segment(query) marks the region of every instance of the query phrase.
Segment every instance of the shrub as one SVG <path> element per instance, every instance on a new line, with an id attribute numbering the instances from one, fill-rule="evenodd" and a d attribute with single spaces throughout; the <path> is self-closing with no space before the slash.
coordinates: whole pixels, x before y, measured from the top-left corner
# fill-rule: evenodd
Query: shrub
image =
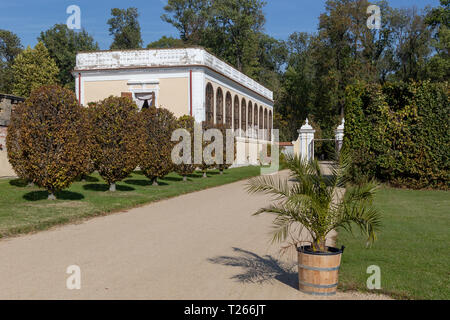
<path id="1" fill-rule="evenodd" d="M 79 174 L 85 170 L 88 165 L 89 153 L 86 140 L 83 135 L 86 129 L 86 123 L 83 119 L 83 112 L 77 101 L 73 92 L 55 85 L 42 87 L 32 92 L 31 96 L 13 112 L 10 129 L 7 138 L 8 156 L 13 167 L 20 177 L 24 178 L 43 188 L 47 189 L 49 193 L 49 199 L 54 199 L 54 193 L 69 187 Z"/>
<path id="2" fill-rule="evenodd" d="M 11 115 L 10 124 L 8 128 L 8 132 L 6 140 L 7 149 L 8 153 L 8 159 L 10 163 L 14 169 L 19 178 L 29 182 L 32 180 L 29 176 L 29 172 L 32 172 L 28 165 L 30 164 L 23 152 L 23 150 L 20 145 L 21 129 L 23 127 L 22 123 L 22 119 L 24 119 L 26 112 L 26 105 L 23 103 L 19 103 L 14 109 Z"/>
<path id="3" fill-rule="evenodd" d="M 138 117 L 138 109 L 135 103 L 130 99 L 126 97 L 115 97 L 111 96 L 92 106 L 91 113 L 91 125 L 93 140 L 93 146 L 92 159 L 96 168 L 101 176 L 110 186 L 110 191 L 115 191 L 116 187 L 115 184 L 125 178 L 137 167 L 139 159 L 140 137 L 140 131 Z"/>
<path id="4" fill-rule="evenodd" d="M 187 181 L 187 176 L 191 174 L 195 171 L 196 167 L 194 163 L 194 131 L 195 119 L 191 116 L 183 116 L 178 119 L 178 123 L 177 127 L 188 131 L 190 135 L 191 141 L 190 139 L 191 149 L 191 163 L 184 163 L 174 166 L 175 172 L 182 176 L 184 181 Z M 184 155 L 180 154 L 180 158 Z"/>
<path id="5" fill-rule="evenodd" d="M 449 188 L 449 179 L 448 175 L 450 164 L 449 160 L 450 148 L 449 122 L 450 106 L 448 99 L 449 88 L 448 83 L 389 83 L 383 86 L 360 84 L 347 88 L 346 97 L 346 120 L 344 144 L 352 155 L 351 175 L 354 180 L 361 181 L 371 177 L 375 177 L 382 181 L 388 182 L 395 186 L 420 189 L 429 187 L 445 189 Z"/>
<path id="6" fill-rule="evenodd" d="M 140 156 L 140 167 L 145 176 L 151 180 L 157 186 L 157 179 L 162 178 L 174 170 L 174 165 L 171 158 L 171 154 L 175 144 L 171 139 L 173 131 L 177 129 L 177 120 L 173 114 L 169 110 L 162 108 L 157 108 L 151 107 L 140 112 L 140 121 L 142 129 Z"/>

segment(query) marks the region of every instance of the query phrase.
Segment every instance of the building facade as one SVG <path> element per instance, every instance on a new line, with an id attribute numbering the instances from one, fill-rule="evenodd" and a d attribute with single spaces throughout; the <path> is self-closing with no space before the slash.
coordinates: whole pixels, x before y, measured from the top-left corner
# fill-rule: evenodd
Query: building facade
<path id="1" fill-rule="evenodd" d="M 256 163 L 263 144 L 272 142 L 273 114 L 273 92 L 211 54 L 202 48 L 184 48 L 182 49 L 152 49 L 121 51 L 104 51 L 81 53 L 77 55 L 76 67 L 73 72 L 76 82 L 76 91 L 77 97 L 82 105 L 101 100 L 110 96 L 128 96 L 134 100 L 140 108 L 146 105 L 165 108 L 173 112 L 175 116 L 192 115 L 198 122 L 221 123 L 228 124 L 237 134 L 237 146 L 239 163 Z"/>

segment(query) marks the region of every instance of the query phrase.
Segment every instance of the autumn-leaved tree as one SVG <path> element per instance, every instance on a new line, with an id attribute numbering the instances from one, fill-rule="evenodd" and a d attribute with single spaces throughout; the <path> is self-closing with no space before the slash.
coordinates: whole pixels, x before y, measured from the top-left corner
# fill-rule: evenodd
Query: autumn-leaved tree
<path id="1" fill-rule="evenodd" d="M 142 130 L 140 156 L 140 160 L 139 165 L 144 175 L 152 181 L 154 185 L 157 185 L 157 179 L 162 178 L 168 174 L 175 168 L 171 158 L 172 149 L 176 145 L 171 140 L 173 131 L 177 129 L 177 120 L 173 113 L 164 108 L 152 108 L 143 109 L 140 114 L 140 121 Z"/>
<path id="2" fill-rule="evenodd" d="M 92 157 L 95 167 L 104 180 L 110 185 L 110 191 L 116 191 L 116 182 L 123 180 L 137 167 L 139 159 L 140 136 L 138 118 L 138 110 L 136 105 L 130 98 L 124 97 L 115 97 L 111 96 L 95 104 L 91 105 L 92 110 L 90 123 L 92 130 L 93 144 L 94 142 Z"/>
<path id="3" fill-rule="evenodd" d="M 19 96 L 29 97 L 32 91 L 36 90 L 42 86 L 56 84 L 59 70 L 54 60 L 51 58 L 47 49 L 42 42 L 39 42 L 34 49 L 28 47 L 16 57 L 12 66 L 14 83 L 13 84 L 13 93 Z"/>
<path id="4" fill-rule="evenodd" d="M 175 165 L 175 172 L 182 176 L 184 181 L 187 181 L 187 176 L 191 174 L 195 171 L 196 167 L 194 163 L 194 131 L 195 119 L 191 116 L 183 116 L 178 119 L 178 129 L 182 129 L 186 130 L 189 134 L 189 138 L 188 142 L 190 146 L 190 161 L 183 161 L 181 164 Z M 181 153 L 179 155 L 182 159 L 185 155 Z M 183 152 L 187 152 L 185 149 Z"/>
<path id="5" fill-rule="evenodd" d="M 22 148 L 20 144 L 22 135 L 21 129 L 24 125 L 22 123 L 26 116 L 27 106 L 23 103 L 19 103 L 14 109 L 11 115 L 10 124 L 8 128 L 7 140 L 6 140 L 8 155 L 8 159 L 10 163 L 14 169 L 18 177 L 26 181 L 31 181 L 29 174 L 30 170 L 29 165 L 31 165 L 27 159 Z"/>
<path id="6" fill-rule="evenodd" d="M 214 124 L 214 128 L 220 131 L 222 135 L 223 139 L 223 146 L 222 159 L 217 159 L 219 162 L 216 167 L 220 172 L 221 176 L 224 172 L 224 171 L 230 167 L 234 161 L 236 154 L 236 143 L 234 134 L 230 127 L 223 124 Z M 233 159 L 228 159 L 228 149 L 232 150 Z"/>
<path id="7" fill-rule="evenodd" d="M 89 158 L 89 149 L 83 134 L 86 124 L 83 117 L 83 112 L 73 92 L 55 85 L 42 87 L 32 92 L 31 96 L 13 112 L 10 129 L 7 138 L 8 157 L 15 171 L 22 177 L 49 191 L 49 199 L 54 199 L 57 192 L 69 187 L 79 174 L 84 171 L 88 164 Z"/>

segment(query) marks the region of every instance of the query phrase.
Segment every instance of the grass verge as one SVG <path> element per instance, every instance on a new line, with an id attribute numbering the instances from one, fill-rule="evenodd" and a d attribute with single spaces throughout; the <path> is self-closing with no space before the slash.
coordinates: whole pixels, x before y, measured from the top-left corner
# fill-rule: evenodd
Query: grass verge
<path id="1" fill-rule="evenodd" d="M 450 217 L 449 213 L 450 203 L 450 193 L 443 191 L 420 191 L 385 188 L 380 190 L 374 203 L 383 215 L 383 229 L 379 236 L 378 241 L 370 248 L 365 247 L 364 238 L 358 234 L 353 235 L 340 230 L 337 244 L 346 246 L 343 258 L 340 276 L 340 285 L 342 289 L 367 291 L 366 281 L 370 275 L 365 272 L 370 265 L 378 265 L 381 269 L 381 293 L 387 293 L 395 298 L 406 299 L 450 299 L 450 274 L 449 270 L 450 260 Z"/>
<path id="2" fill-rule="evenodd" d="M 163 179 L 159 180 L 160 186 L 152 186 L 148 179 L 139 172 L 135 172 L 122 182 L 117 183 L 117 191 L 114 193 L 107 191 L 109 188 L 99 175 L 95 174 L 88 178 L 86 182 L 76 182 L 68 189 L 57 194 L 59 200 L 53 201 L 47 201 L 47 191 L 33 187 L 27 187 L 23 181 L 19 180 L 4 179 L 0 180 L 0 238 L 47 229 L 53 226 L 68 223 L 79 221 L 83 219 L 128 209 L 156 201 L 231 183 L 256 176 L 260 174 L 260 167 L 244 167 L 227 170 L 222 176 L 218 171 L 212 171 L 208 173 L 209 178 L 203 180 L 201 172 L 190 175 L 187 182 L 183 182 L 181 177 L 176 174 L 171 174 Z"/>

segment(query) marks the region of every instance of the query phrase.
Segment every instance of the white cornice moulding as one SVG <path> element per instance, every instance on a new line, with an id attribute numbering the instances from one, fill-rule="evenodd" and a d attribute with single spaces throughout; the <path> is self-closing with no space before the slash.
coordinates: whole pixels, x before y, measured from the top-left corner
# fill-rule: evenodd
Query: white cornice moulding
<path id="1" fill-rule="evenodd" d="M 200 65 L 208 67 L 228 77 L 268 99 L 273 100 L 273 92 L 263 86 L 241 72 L 201 48 L 185 48 L 181 49 L 155 49 L 141 50 L 119 51 L 105 51 L 82 53 L 77 54 L 75 71 L 88 70 L 127 69 L 146 67 L 164 67 L 179 66 Z"/>
<path id="2" fill-rule="evenodd" d="M 157 79 L 153 79 L 149 80 L 129 80 L 127 83 L 127 85 L 151 85 L 158 84 L 161 82 Z"/>

